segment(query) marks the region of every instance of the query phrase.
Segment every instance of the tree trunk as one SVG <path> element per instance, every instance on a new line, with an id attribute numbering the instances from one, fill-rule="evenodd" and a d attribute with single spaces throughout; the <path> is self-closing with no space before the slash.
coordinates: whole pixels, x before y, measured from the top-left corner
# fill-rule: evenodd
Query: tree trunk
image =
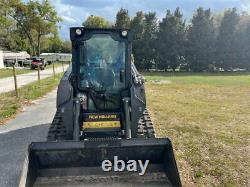
<path id="1" fill-rule="evenodd" d="M 34 45 L 32 43 L 32 56 L 36 56 L 36 50 Z"/>
<path id="2" fill-rule="evenodd" d="M 28 37 L 28 39 L 32 49 L 32 55 L 35 56 L 36 55 L 36 51 L 32 37 L 30 33 L 26 30 L 25 31 L 25 32 Z"/>

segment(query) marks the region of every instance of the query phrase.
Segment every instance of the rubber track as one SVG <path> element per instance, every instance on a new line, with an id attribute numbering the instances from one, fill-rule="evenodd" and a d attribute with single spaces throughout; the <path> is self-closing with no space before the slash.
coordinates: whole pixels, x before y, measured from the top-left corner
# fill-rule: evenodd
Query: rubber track
<path id="1" fill-rule="evenodd" d="M 143 116 L 140 118 L 138 126 L 138 137 L 147 138 L 155 138 L 155 133 L 152 121 L 151 120 L 150 116 L 146 108 L 144 112 L 143 111 Z"/>
<path id="2" fill-rule="evenodd" d="M 62 120 L 60 112 L 57 111 L 52 122 L 48 132 L 47 141 L 53 141 L 62 140 L 66 140 L 66 135 L 67 137 L 66 131 L 66 127 L 61 124 Z"/>

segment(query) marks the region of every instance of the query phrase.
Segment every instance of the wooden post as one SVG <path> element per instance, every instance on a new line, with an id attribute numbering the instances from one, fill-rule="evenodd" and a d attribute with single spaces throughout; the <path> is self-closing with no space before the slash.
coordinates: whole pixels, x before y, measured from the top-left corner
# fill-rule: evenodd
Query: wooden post
<path id="1" fill-rule="evenodd" d="M 63 74 L 65 72 L 64 69 L 64 65 L 62 61 Z"/>
<path id="2" fill-rule="evenodd" d="M 54 62 L 52 63 L 53 67 L 53 74 L 55 80 L 55 69 Z"/>
<path id="3" fill-rule="evenodd" d="M 40 85 L 40 66 L 38 62 L 38 82 Z"/>
<path id="4" fill-rule="evenodd" d="M 15 90 L 15 94 L 18 99 L 19 96 L 18 91 L 17 80 L 16 75 L 15 64 L 13 64 L 13 72 L 14 80 Z"/>

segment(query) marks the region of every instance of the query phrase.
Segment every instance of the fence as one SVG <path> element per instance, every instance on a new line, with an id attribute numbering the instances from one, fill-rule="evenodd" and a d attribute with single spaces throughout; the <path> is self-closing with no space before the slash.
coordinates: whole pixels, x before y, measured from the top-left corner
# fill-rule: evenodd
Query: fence
<path id="1" fill-rule="evenodd" d="M 51 66 L 53 67 L 47 68 L 47 69 L 43 71 L 44 67 L 40 67 L 42 66 L 39 64 L 37 64 L 35 72 L 27 73 L 25 74 L 17 75 L 17 72 L 15 65 L 12 66 L 13 77 L 14 81 L 14 89 L 16 97 L 19 97 L 18 88 L 24 85 L 23 81 L 24 82 L 26 82 L 26 84 L 33 82 L 37 80 L 38 84 L 42 83 L 41 82 L 41 79 L 48 77 L 54 77 L 54 79 L 56 78 L 56 74 L 58 73 L 65 72 L 65 71 L 68 66 L 68 64 L 62 63 L 56 62 L 58 63 L 52 63 Z M 8 90 L 5 91 L 9 91 L 13 90 L 13 85 L 11 90 L 6 89 Z M 17 77 L 17 76 L 21 79 L 19 81 Z M 38 73 L 35 73 L 36 72 Z M 28 80 L 29 79 L 31 80 Z"/>

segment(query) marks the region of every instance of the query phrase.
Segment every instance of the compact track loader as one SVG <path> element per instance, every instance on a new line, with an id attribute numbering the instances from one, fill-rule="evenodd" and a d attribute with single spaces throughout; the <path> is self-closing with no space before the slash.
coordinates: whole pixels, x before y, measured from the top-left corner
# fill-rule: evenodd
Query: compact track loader
<path id="1" fill-rule="evenodd" d="M 168 138 L 155 138 L 154 129 L 146 105 L 144 79 L 138 72 L 131 57 L 132 45 L 132 32 L 127 29 L 98 29 L 79 27 L 70 28 L 70 36 L 72 43 L 72 63 L 61 80 L 57 92 L 57 111 L 48 133 L 47 142 L 33 142 L 29 147 L 20 182 L 20 186 L 104 186 L 181 186 L 179 175 L 171 143 Z"/>

